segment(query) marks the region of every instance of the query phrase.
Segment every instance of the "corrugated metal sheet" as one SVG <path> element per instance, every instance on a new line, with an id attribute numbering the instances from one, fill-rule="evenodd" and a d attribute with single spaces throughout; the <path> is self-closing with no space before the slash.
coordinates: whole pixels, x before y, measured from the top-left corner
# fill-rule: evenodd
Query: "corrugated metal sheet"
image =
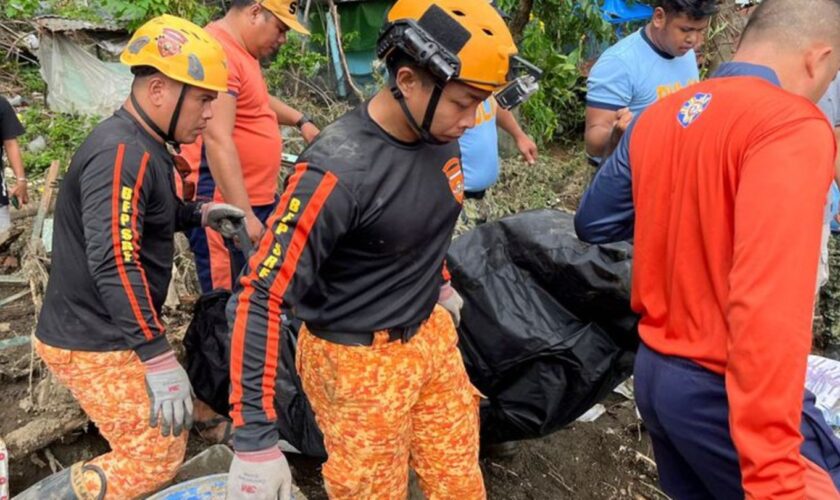
<path id="1" fill-rule="evenodd" d="M 33 20 L 38 27 L 54 33 L 70 33 L 78 31 L 95 31 L 118 32 L 125 32 L 126 30 L 114 22 L 94 22 L 68 19 L 57 16 L 41 16 Z"/>

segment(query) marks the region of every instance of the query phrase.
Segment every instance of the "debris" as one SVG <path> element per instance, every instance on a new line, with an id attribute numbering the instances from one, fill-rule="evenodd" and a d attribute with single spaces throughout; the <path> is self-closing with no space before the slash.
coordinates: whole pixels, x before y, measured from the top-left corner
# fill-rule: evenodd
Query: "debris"
<path id="1" fill-rule="evenodd" d="M 107 116 L 117 109 L 129 92 L 133 76 L 127 67 L 117 62 L 105 62 L 86 50 L 85 46 L 73 37 L 61 33 L 42 30 L 38 57 L 40 61 L 42 75 L 47 85 L 47 103 L 50 109 L 54 111 L 87 115 Z M 97 34 L 92 37 L 100 38 Z"/>
<path id="2" fill-rule="evenodd" d="M 3 323 L 0 323 L 0 334 L 7 333 L 11 332 L 11 324 L 7 322 Z"/>
<path id="3" fill-rule="evenodd" d="M 16 107 L 22 104 L 23 100 L 22 96 L 20 95 L 16 95 L 8 99 L 8 102 L 11 106 Z"/>
<path id="4" fill-rule="evenodd" d="M 73 411 L 69 411 L 57 417 L 53 416 L 37 417 L 22 427 L 7 434 L 5 438 L 10 456 L 25 456 L 41 449 L 62 438 L 66 435 L 85 426 L 89 420 L 79 408 Z"/>
<path id="5" fill-rule="evenodd" d="M 4 273 L 4 274 L 17 269 L 19 266 L 19 262 L 16 256 L 7 256 L 0 260 L 0 273 Z"/>
<path id="6" fill-rule="evenodd" d="M 25 290 L 4 299 L 0 300 L 0 307 L 4 306 L 13 302 L 29 294 L 32 290 Z"/>
<path id="7" fill-rule="evenodd" d="M 593 422 L 596 420 L 606 412 L 606 409 L 604 405 L 599 403 L 595 405 L 582 415 L 576 419 L 577 422 L 581 422 L 586 423 Z"/>
<path id="8" fill-rule="evenodd" d="M 51 217 L 45 219 L 42 230 L 42 240 L 45 250 L 48 255 L 51 254 L 53 242 L 54 219 Z"/>
<path id="9" fill-rule="evenodd" d="M 0 236 L 0 252 L 6 252 L 11 246 L 20 236 L 24 231 L 21 227 L 13 227 L 8 230 L 3 232 Z"/>
<path id="10" fill-rule="evenodd" d="M 0 340 L 0 351 L 13 348 L 18 347 L 29 344 L 31 338 L 27 335 L 28 336 L 21 336 L 15 337 L 10 339 Z M 4 323 L 4 325 L 8 325 L 8 323 Z"/>
<path id="11" fill-rule="evenodd" d="M 811 355 L 808 358 L 805 387 L 816 396 L 816 406 L 822 413 L 827 423 L 833 427 L 840 427 L 840 362 L 819 356 Z"/>
<path id="12" fill-rule="evenodd" d="M 55 456 L 49 448 L 44 448 L 44 454 L 47 459 L 50 468 L 53 474 L 65 468 L 61 463 Z"/>
<path id="13" fill-rule="evenodd" d="M 41 134 L 27 144 L 27 150 L 31 153 L 38 153 L 46 149 L 47 145 L 46 140 Z"/>
<path id="14" fill-rule="evenodd" d="M 27 278 L 19 274 L 15 274 L 13 275 L 0 275 L 0 284 L 27 284 L 28 280 Z"/>
<path id="15" fill-rule="evenodd" d="M 50 166 L 45 180 L 44 191 L 39 205 L 37 214 L 34 222 L 30 239 L 30 245 L 34 244 L 39 240 L 42 233 L 45 218 L 51 206 L 57 180 L 60 170 L 60 161 L 54 160 Z"/>
<path id="16" fill-rule="evenodd" d="M 623 382 L 613 389 L 613 392 L 619 394 L 629 400 L 634 402 L 634 390 L 633 377 L 631 376 Z"/>

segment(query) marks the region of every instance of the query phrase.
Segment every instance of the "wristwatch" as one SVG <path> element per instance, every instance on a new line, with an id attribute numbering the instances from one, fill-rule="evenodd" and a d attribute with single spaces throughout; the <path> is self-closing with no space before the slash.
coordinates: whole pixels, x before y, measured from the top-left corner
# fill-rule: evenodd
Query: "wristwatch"
<path id="1" fill-rule="evenodd" d="M 313 121 L 308 115 L 304 113 L 300 119 L 295 123 L 295 127 L 299 129 L 300 129 L 307 123 L 313 123 Z"/>

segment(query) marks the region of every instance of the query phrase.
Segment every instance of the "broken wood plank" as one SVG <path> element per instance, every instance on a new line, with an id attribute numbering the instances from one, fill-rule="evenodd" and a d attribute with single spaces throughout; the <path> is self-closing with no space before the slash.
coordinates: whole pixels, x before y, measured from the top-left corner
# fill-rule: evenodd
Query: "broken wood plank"
<path id="1" fill-rule="evenodd" d="M 11 275 L 0 275 L 0 284 L 28 284 L 29 280 L 25 277 L 19 274 L 13 274 Z"/>
<path id="2" fill-rule="evenodd" d="M 51 164 L 48 171 L 44 186 L 44 191 L 39 205 L 38 210 L 32 229 L 30 240 L 30 245 L 33 245 L 40 240 L 45 218 L 50 209 L 57 179 L 60 171 L 60 161 L 54 160 Z"/>
<path id="3" fill-rule="evenodd" d="M 29 294 L 32 290 L 25 290 L 4 299 L 0 300 L 0 307 L 4 306 L 13 302 Z"/>
<path id="4" fill-rule="evenodd" d="M 38 417 L 21 427 L 7 434 L 3 438 L 6 443 L 10 456 L 15 457 L 24 457 L 47 446 L 73 432 L 82 428 L 87 424 L 88 420 L 82 410 L 77 408 L 68 412 L 58 415 Z"/>

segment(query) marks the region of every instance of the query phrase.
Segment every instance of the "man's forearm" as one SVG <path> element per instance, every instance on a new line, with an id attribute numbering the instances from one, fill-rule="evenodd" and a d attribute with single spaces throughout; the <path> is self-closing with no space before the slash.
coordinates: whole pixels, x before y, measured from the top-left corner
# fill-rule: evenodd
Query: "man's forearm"
<path id="1" fill-rule="evenodd" d="M 585 135 L 585 147 L 587 154 L 593 157 L 600 158 L 604 158 L 608 155 L 605 154 L 608 148 L 610 142 L 610 138 L 612 134 L 612 128 L 600 125 L 596 125 L 587 129 Z"/>
<path id="2" fill-rule="evenodd" d="M 280 125 L 293 126 L 300 120 L 303 115 L 303 113 L 284 103 L 274 96 L 269 96 L 269 102 L 270 106 L 277 116 L 278 122 Z"/>
<path id="3" fill-rule="evenodd" d="M 251 208 L 250 201 L 245 185 L 241 166 L 236 148 L 232 138 L 222 138 L 218 140 L 213 140 L 205 137 L 205 146 L 209 168 L 214 180 L 220 191 L 225 202 L 236 206 L 249 214 L 253 213 Z"/>
<path id="4" fill-rule="evenodd" d="M 500 127 L 508 134 L 515 139 L 526 135 L 519 125 L 512 112 L 500 107 L 497 112 L 497 120 Z"/>
<path id="5" fill-rule="evenodd" d="M 10 139 L 3 142 L 3 145 L 8 157 L 10 165 L 14 173 L 17 178 L 26 178 L 23 164 L 22 157 L 18 142 L 16 139 Z"/>

